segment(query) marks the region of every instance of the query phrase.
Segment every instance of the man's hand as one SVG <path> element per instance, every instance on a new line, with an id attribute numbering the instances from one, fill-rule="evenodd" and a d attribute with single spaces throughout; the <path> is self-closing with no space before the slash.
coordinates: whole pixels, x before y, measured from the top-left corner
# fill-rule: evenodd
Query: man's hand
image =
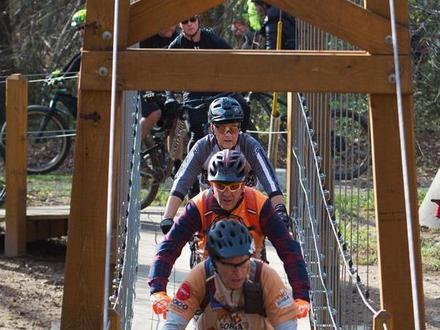
<path id="1" fill-rule="evenodd" d="M 300 299 L 295 299 L 295 302 L 298 307 L 299 313 L 296 317 L 297 319 L 306 317 L 310 309 L 310 305 L 307 301 Z"/>
<path id="2" fill-rule="evenodd" d="M 164 218 L 160 223 L 160 227 L 163 233 L 163 234 L 167 234 L 170 230 L 174 223 L 174 222 L 172 218 Z"/>
<path id="3" fill-rule="evenodd" d="M 280 218 L 286 226 L 289 231 L 290 229 L 290 219 L 286 208 L 284 204 L 279 204 L 274 207 L 275 211 Z"/>
<path id="4" fill-rule="evenodd" d="M 152 308 L 153 312 L 158 315 L 162 314 L 164 319 L 166 319 L 166 314 L 167 308 L 171 301 L 171 298 L 164 291 L 160 291 L 160 292 L 153 293 L 150 297 L 150 301 Z"/>

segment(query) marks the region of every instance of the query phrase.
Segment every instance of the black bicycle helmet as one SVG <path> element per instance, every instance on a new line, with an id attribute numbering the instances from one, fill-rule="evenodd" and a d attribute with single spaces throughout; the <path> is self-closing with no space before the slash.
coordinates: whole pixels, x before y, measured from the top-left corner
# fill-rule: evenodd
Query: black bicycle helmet
<path id="1" fill-rule="evenodd" d="M 208 170 L 208 181 L 229 182 L 239 182 L 244 181 L 247 173 L 246 165 L 246 161 L 242 153 L 235 150 L 225 149 L 220 151 L 213 155 L 209 163 Z"/>
<path id="2" fill-rule="evenodd" d="M 221 97 L 214 100 L 210 105 L 208 115 L 208 122 L 211 124 L 221 124 L 235 122 L 242 122 L 244 117 L 242 108 L 238 101 L 231 97 Z"/>
<path id="3" fill-rule="evenodd" d="M 254 250 L 252 242 L 252 238 L 247 228 L 241 223 L 233 219 L 228 219 L 226 218 L 213 223 L 208 230 L 206 247 L 211 257 L 216 258 L 223 259 L 253 254 Z"/>

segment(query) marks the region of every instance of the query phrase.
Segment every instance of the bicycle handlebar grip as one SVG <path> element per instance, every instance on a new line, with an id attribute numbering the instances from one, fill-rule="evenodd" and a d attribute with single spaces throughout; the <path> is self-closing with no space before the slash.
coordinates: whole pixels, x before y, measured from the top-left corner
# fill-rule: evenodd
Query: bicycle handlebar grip
<path id="1" fill-rule="evenodd" d="M 172 218 L 164 218 L 160 223 L 160 227 L 163 233 L 163 234 L 167 234 L 170 230 L 174 223 L 174 222 Z"/>

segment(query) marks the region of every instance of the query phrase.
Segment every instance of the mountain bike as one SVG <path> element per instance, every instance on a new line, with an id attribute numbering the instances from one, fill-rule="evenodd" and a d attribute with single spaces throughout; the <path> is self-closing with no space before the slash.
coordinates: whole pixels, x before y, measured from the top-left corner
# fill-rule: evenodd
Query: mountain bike
<path id="1" fill-rule="evenodd" d="M 336 180 L 349 180 L 358 177 L 367 171 L 369 165 L 371 160 L 369 149 L 369 137 L 368 120 L 364 115 L 359 112 L 347 109 L 331 109 L 332 126 L 330 146 L 334 164 L 334 175 Z M 269 127 L 270 118 L 272 111 L 272 94 L 268 93 L 251 93 L 247 94 L 245 98 L 251 109 L 251 122 L 256 131 L 263 132 L 268 131 Z M 280 131 L 287 131 L 287 101 L 281 97 L 278 97 L 278 104 L 281 115 L 280 122 Z M 287 135 L 282 133 L 279 142 L 279 147 L 280 151 L 287 150 Z M 264 134 L 259 136 L 260 142 L 267 147 L 268 141 L 268 135 Z M 286 157 L 286 154 L 280 153 L 280 158 Z"/>
<path id="2" fill-rule="evenodd" d="M 56 83 L 51 93 L 51 98 L 48 106 L 42 105 L 32 105 L 28 106 L 28 114 L 27 118 L 28 122 L 27 135 L 28 140 L 27 169 L 28 173 L 47 173 L 58 169 L 68 155 L 71 147 L 72 139 L 75 133 L 77 106 L 77 98 L 69 93 L 64 87 L 62 81 Z M 3 146 L 6 142 L 6 121 L 2 127 L 0 132 L 2 139 Z"/>
<path id="3" fill-rule="evenodd" d="M 155 102 L 161 107 L 162 113 L 162 119 L 151 129 L 151 138 L 144 140 L 144 146 L 141 151 L 141 163 L 140 167 L 141 181 L 141 194 L 140 198 L 141 210 L 150 205 L 155 198 L 159 190 L 160 186 L 167 178 L 171 176 L 174 160 L 176 160 L 179 145 L 185 137 L 187 132 L 185 120 L 187 111 L 191 109 L 208 112 L 209 105 L 215 99 L 219 97 L 232 95 L 234 93 L 223 93 L 216 95 L 193 100 L 180 104 L 176 114 L 167 114 L 164 105 L 166 96 L 157 92 Z M 174 131 L 174 135 L 169 152 L 167 146 L 167 139 Z M 208 126 L 204 129 L 208 134 Z"/>

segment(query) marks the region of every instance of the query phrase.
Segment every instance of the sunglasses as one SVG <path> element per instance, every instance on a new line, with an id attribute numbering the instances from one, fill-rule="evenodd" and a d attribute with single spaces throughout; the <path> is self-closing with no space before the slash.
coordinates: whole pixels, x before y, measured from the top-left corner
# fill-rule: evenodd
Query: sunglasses
<path id="1" fill-rule="evenodd" d="M 184 25 L 188 24 L 188 22 L 194 23 L 199 19 L 195 16 L 193 17 L 192 17 L 187 20 L 182 21 L 181 23 Z"/>
<path id="2" fill-rule="evenodd" d="M 225 262 L 219 259 L 217 259 L 219 263 L 223 264 L 222 265 L 236 269 L 241 268 L 250 260 L 250 257 L 239 263 L 231 263 Z"/>
<path id="3" fill-rule="evenodd" d="M 225 134 L 228 132 L 231 134 L 235 134 L 239 133 L 240 130 L 240 126 L 238 125 L 233 126 L 219 125 L 214 125 L 219 133 L 224 135 Z"/>
<path id="4" fill-rule="evenodd" d="M 80 31 L 85 29 L 85 26 L 84 25 L 79 27 L 75 30 Z"/>
<path id="5" fill-rule="evenodd" d="M 226 188 L 228 188 L 230 192 L 234 192 L 241 188 L 242 184 L 242 182 L 225 183 L 219 182 L 213 182 L 213 184 L 216 188 L 218 190 L 222 192 L 226 190 Z"/>

